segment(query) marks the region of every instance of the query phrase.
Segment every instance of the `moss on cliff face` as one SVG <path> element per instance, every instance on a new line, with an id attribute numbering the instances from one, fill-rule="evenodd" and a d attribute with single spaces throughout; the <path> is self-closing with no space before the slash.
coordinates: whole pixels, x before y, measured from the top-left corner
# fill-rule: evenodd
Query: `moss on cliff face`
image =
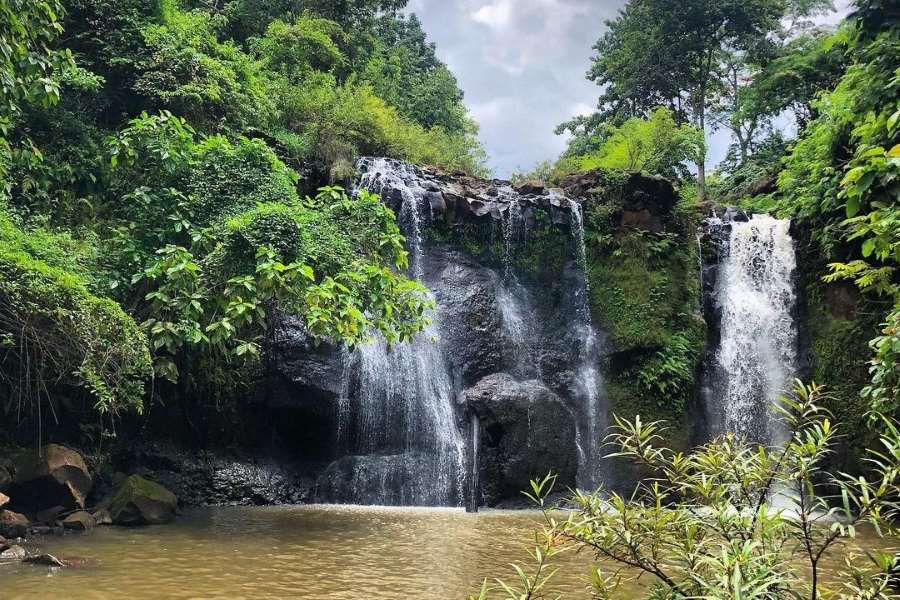
<path id="1" fill-rule="evenodd" d="M 874 442 L 867 420 L 868 403 L 860 391 L 870 383 L 869 369 L 872 352 L 868 343 L 879 331 L 878 317 L 881 313 L 856 292 L 852 286 L 845 284 L 826 284 L 820 280 L 825 270 L 820 258 L 800 255 L 799 260 L 805 311 L 801 324 L 801 333 L 808 349 L 810 362 L 807 378 L 825 387 L 828 393 L 824 403 L 840 428 L 841 446 L 834 455 L 834 459 L 840 469 L 855 471 L 860 469 L 863 449 Z"/>
<path id="2" fill-rule="evenodd" d="M 685 203 L 666 207 L 608 189 L 592 196 L 587 220 L 588 262 L 591 308 L 595 324 L 607 333 L 608 360 L 605 371 L 612 412 L 625 418 L 639 413 L 646 418 L 680 420 L 696 389 L 696 374 L 705 344 L 705 324 L 699 314 L 699 288 L 696 241 L 696 218 Z"/>
<path id="3" fill-rule="evenodd" d="M 594 325 L 605 333 L 603 375 L 611 412 L 626 418 L 639 413 L 646 419 L 683 422 L 696 390 L 697 372 L 706 342 L 706 325 L 699 313 L 699 281 L 696 230 L 698 218 L 692 198 L 683 198 L 664 180 L 623 172 L 599 170 L 561 182 L 567 196 L 582 202 L 590 310 Z M 528 233 L 517 238 L 506 219 L 434 223 L 429 229 L 429 239 L 457 246 L 500 273 L 508 263 L 519 279 L 541 293 L 535 295 L 538 302 L 557 303 L 567 284 L 563 275 L 578 254 L 567 211 L 540 209 L 530 212 Z M 687 435 L 673 434 L 674 442 L 687 442 Z"/>

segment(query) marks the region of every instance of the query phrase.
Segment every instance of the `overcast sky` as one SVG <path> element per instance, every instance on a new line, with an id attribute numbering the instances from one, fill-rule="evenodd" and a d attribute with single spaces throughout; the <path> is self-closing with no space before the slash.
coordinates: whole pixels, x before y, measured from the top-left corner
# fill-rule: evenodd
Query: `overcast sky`
<path id="1" fill-rule="evenodd" d="M 527 170 L 543 159 L 556 158 L 565 147 L 565 139 L 554 134 L 555 127 L 572 116 L 592 112 L 600 89 L 585 78 L 592 52 L 591 47 L 605 30 L 604 21 L 615 16 L 626 0 L 409 0 L 409 10 L 419 16 L 430 39 L 436 43 L 439 56 L 457 76 L 471 113 L 481 126 L 481 139 L 487 149 L 495 175 L 505 177 L 516 168 Z M 720 161 L 728 145 L 728 134 L 721 132 L 711 137 L 710 162 Z M 850 0 L 838 0 L 842 14 Z"/>

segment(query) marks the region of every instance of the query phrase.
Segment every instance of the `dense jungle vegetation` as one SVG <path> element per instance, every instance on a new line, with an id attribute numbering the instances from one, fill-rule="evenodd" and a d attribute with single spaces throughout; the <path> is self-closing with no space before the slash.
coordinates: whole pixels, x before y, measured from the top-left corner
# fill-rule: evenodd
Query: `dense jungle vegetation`
<path id="1" fill-rule="evenodd" d="M 547 510 L 547 529 L 534 553 L 535 571 L 517 567 L 518 580 L 482 592 L 537 599 L 547 576 L 547 562 L 567 544 L 654 576 L 653 598 L 818 598 L 817 561 L 865 521 L 889 532 L 896 523 L 900 482 L 900 246 L 900 7 L 894 0 L 858 0 L 837 29 L 817 27 L 814 19 L 832 8 L 828 0 L 630 0 L 597 42 L 589 76 L 601 89 L 596 112 L 559 125 L 570 138 L 565 154 L 513 179 L 558 182 L 569 176 L 600 172 L 612 191 L 634 170 L 678 181 L 679 203 L 660 232 L 623 226 L 612 193 L 585 214 L 592 314 L 622 358 L 607 382 L 619 418 L 612 437 L 621 455 L 660 475 L 629 498 L 576 492 L 570 500 L 579 510 L 562 523 Z M 399 345 L 424 328 L 430 303 L 421 284 L 405 276 L 408 256 L 394 213 L 371 193 L 347 193 L 357 156 L 381 155 L 487 177 L 486 156 L 456 80 L 402 0 L 0 0 L 0 416 L 0 444 L 39 436 L 48 424 L 108 428 L 124 413 L 135 414 L 160 401 L 203 402 L 211 408 L 241 388 L 265 355 L 278 314 L 298 314 L 312 335 L 355 344 L 375 330 Z M 634 415 L 683 419 L 697 388 L 697 371 L 706 343 L 698 313 L 695 232 L 699 220 L 722 203 L 792 219 L 798 245 L 809 380 L 782 400 L 791 435 L 783 450 L 769 451 L 728 435 L 687 454 L 662 446 L 659 424 Z M 878 555 L 868 571 L 849 564 L 846 598 L 886 598 L 898 560 Z M 764 501 L 780 485 L 798 490 L 800 519 L 787 520 Z M 735 140 L 724 163 L 707 173 L 708 133 L 725 128 Z M 786 543 L 808 560 L 813 580 L 781 561 Z M 594 571 L 597 598 L 613 595 L 619 574 Z M 551 477 L 535 483 L 531 496 L 544 509 L 553 483 Z M 854 474 L 829 477 L 824 469 L 838 464 Z M 819 529 L 822 513 L 843 519 Z"/>
<path id="2" fill-rule="evenodd" d="M 2 245 L 0 380 L 4 414 L 20 424 L 55 419 L 61 409 L 88 419 L 142 408 L 156 395 L 217 397 L 240 382 L 263 354 L 276 305 L 302 315 L 312 333 L 355 342 L 373 328 L 400 342 L 422 327 L 426 307 L 419 285 L 399 274 L 407 258 L 393 215 L 371 196 L 350 197 L 337 185 L 348 183 L 357 155 L 385 155 L 485 176 L 485 155 L 455 79 L 438 57 L 415 16 L 402 13 L 404 1 L 305 2 L 301 1 L 137 2 L 6 0 L 3 5 L 3 79 L 0 234 Z M 616 231 L 602 202 L 587 215 L 594 315 L 629 359 L 629 367 L 610 376 L 610 394 L 632 408 L 679 419 L 690 401 L 705 340 L 690 305 L 696 302 L 692 229 L 711 203 L 728 203 L 792 218 L 799 233 L 813 376 L 833 391 L 829 409 L 861 431 L 868 408 L 896 412 L 898 215 L 897 8 L 891 3 L 861 0 L 838 29 L 815 27 L 813 19 L 831 9 L 825 0 L 760 0 L 735 6 L 699 1 L 685 4 L 685 19 L 671 19 L 667 2 L 630 2 L 598 41 L 589 75 L 602 89 L 596 113 L 560 125 L 571 137 L 565 154 L 513 179 L 558 181 L 566 175 L 603 169 L 612 189 L 623 171 L 635 170 L 679 180 L 682 198 L 672 232 Z M 709 130 L 726 128 L 735 140 L 726 160 L 712 174 L 690 166 L 704 163 Z M 796 139 L 783 134 L 786 120 L 797 124 Z M 835 289 L 851 312 L 835 307 Z"/>
<path id="3" fill-rule="evenodd" d="M 588 77 L 603 88 L 596 112 L 561 124 L 558 131 L 572 134 L 566 151 L 558 160 L 541 163 L 531 173 L 515 173 L 516 181 L 538 178 L 556 182 L 571 174 L 598 169 L 633 169 L 681 180 L 682 205 L 693 211 L 692 220 L 708 215 L 713 204 L 731 204 L 792 219 L 799 245 L 801 282 L 808 311 L 802 318 L 814 358 L 811 375 L 835 393 L 828 407 L 853 427 L 861 427 L 866 411 L 873 408 L 895 416 L 898 405 L 896 366 L 898 293 L 896 263 L 900 258 L 898 208 L 900 153 L 900 77 L 898 8 L 894 2 L 858 1 L 837 29 L 815 26 L 815 17 L 831 10 L 831 2 L 762 0 L 738 6 L 699 1 L 684 3 L 685 18 L 671 19 L 668 2 L 630 2 L 594 46 L 596 53 Z M 660 351 L 661 370 L 646 374 L 647 381 L 690 381 L 702 343 L 685 323 Z M 725 160 L 711 173 L 690 171 L 707 153 L 706 135 L 724 127 L 734 139 Z M 644 235 L 645 240 L 620 240 L 618 256 L 607 252 L 608 269 L 667 242 L 664 235 Z M 632 312 L 632 322 L 652 309 L 647 305 Z M 796 137 L 785 134 L 785 122 L 796 124 Z M 668 276 L 668 270 L 649 266 L 648 272 Z M 643 335 L 654 329 L 643 324 L 636 328 Z M 596 278 L 601 288 L 610 277 Z M 619 327 L 630 320 L 615 317 Z M 642 250 L 626 252 L 629 244 Z M 602 254 L 593 263 L 604 265 Z"/>
<path id="4" fill-rule="evenodd" d="M 483 175 L 485 157 L 454 76 L 438 59 L 417 18 L 398 12 L 406 2 L 395 0 L 355 0 L 350 2 L 262 1 L 206 2 L 73 0 L 5 0 L 0 7 L 2 106 L 0 113 L 0 407 L 5 422 L 35 425 L 59 420 L 60 411 L 91 419 L 92 408 L 106 418 L 152 403 L 149 394 L 217 394 L 241 380 L 242 370 L 256 362 L 275 306 L 303 315 L 311 332 L 353 342 L 375 328 L 397 342 L 421 328 L 425 303 L 419 285 L 399 274 L 407 257 L 393 214 L 371 195 L 348 196 L 341 187 L 318 187 L 348 182 L 357 156 L 374 153 Z"/>
<path id="5" fill-rule="evenodd" d="M 682 172 L 682 197 L 706 210 L 718 202 L 793 219 L 806 314 L 802 316 L 813 359 L 808 375 L 826 386 L 801 384 L 781 399 L 779 410 L 789 430 L 786 443 L 767 450 L 728 433 L 689 451 L 671 447 L 679 429 L 641 417 L 617 418 L 608 440 L 615 456 L 631 460 L 652 476 L 626 494 L 570 492 L 566 501 L 577 510 L 560 516 L 551 497 L 555 477 L 535 480 L 527 495 L 545 512 L 545 524 L 527 562 L 515 566 L 513 577 L 486 583 L 478 597 L 541 598 L 564 553 L 587 552 L 596 559 L 588 587 L 595 598 L 613 598 L 623 585 L 642 577 L 649 598 L 895 598 L 898 558 L 890 552 L 859 552 L 850 545 L 858 527 L 873 527 L 881 535 L 896 536 L 900 464 L 897 435 L 898 397 L 900 216 L 900 6 L 893 2 L 858 0 L 838 30 L 817 29 L 808 19 L 829 4 L 812 2 L 680 3 L 677 20 L 666 2 L 632 0 L 598 42 L 590 77 L 603 87 L 597 113 L 561 125 L 574 135 L 564 156 L 518 178 L 541 177 L 552 180 L 592 168 L 640 168 L 666 177 Z M 685 174 L 689 162 L 702 161 L 710 127 L 727 127 L 735 141 L 726 160 L 712 173 Z M 835 582 L 822 582 L 823 562 L 830 554 L 841 560 Z M 789 117 L 798 125 L 796 138 L 786 139 L 778 123 Z M 672 354 L 665 361 L 676 372 L 689 362 Z M 845 465 L 862 476 L 839 472 Z"/>

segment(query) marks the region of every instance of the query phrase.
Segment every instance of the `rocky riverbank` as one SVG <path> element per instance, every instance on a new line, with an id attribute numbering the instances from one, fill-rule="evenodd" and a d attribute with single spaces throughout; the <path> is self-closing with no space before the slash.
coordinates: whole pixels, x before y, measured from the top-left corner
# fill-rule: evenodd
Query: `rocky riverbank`
<path id="1" fill-rule="evenodd" d="M 12 451 L 0 460 L 0 563 L 23 562 L 52 567 L 77 566 L 79 561 L 40 553 L 41 540 L 46 537 L 88 533 L 98 526 L 132 526 L 166 524 L 175 519 L 178 508 L 178 499 L 174 494 L 159 484 L 138 475 L 117 474 L 109 480 L 104 480 L 97 471 L 91 471 L 82 454 L 71 448 L 56 444 L 49 444 L 37 449 Z"/>

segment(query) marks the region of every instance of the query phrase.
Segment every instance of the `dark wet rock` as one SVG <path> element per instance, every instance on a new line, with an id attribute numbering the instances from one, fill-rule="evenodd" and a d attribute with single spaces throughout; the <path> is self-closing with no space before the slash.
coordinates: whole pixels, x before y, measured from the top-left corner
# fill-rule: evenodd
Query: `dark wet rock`
<path id="1" fill-rule="evenodd" d="M 100 508 L 92 513 L 91 517 L 92 516 L 97 526 L 98 525 L 109 525 L 113 524 L 112 518 L 108 510 L 103 508 Z"/>
<path id="2" fill-rule="evenodd" d="M 57 506 L 39 511 L 36 515 L 36 520 L 41 523 L 52 524 L 56 522 L 61 514 L 67 511 L 68 509 L 62 506 Z"/>
<path id="3" fill-rule="evenodd" d="M 310 335 L 301 319 L 294 317 L 285 317 L 277 328 L 273 353 L 279 374 L 291 383 L 293 392 L 289 398 L 284 395 L 273 395 L 266 398 L 267 405 L 277 407 L 286 401 L 290 406 L 305 398 L 315 402 L 334 401 L 340 395 L 343 363 L 336 347 L 325 341 L 317 340 Z"/>
<path id="4" fill-rule="evenodd" d="M 140 447 L 122 466 L 159 483 L 176 494 L 182 506 L 300 504 L 310 501 L 313 480 L 288 461 L 283 462 L 275 457 L 260 458 L 249 456 L 233 457 L 188 450 L 173 446 L 159 444 Z"/>
<path id="5" fill-rule="evenodd" d="M 21 561 L 27 557 L 27 551 L 21 546 L 17 545 L 13 545 L 0 552 L 0 561 Z"/>
<path id="6" fill-rule="evenodd" d="M 28 536 L 40 536 L 63 535 L 65 530 L 62 526 L 48 525 L 31 525 L 28 530 Z"/>
<path id="7" fill-rule="evenodd" d="M 351 501 L 363 504 L 381 504 L 397 506 L 405 506 L 417 504 L 435 504 L 427 501 L 427 490 L 416 490 L 414 482 L 419 481 L 418 472 L 427 464 L 434 461 L 433 457 L 415 453 L 402 453 L 387 455 L 354 455 L 342 457 L 327 467 L 317 480 L 316 502 L 339 503 Z"/>
<path id="8" fill-rule="evenodd" d="M 379 172 L 380 166 L 387 165 L 395 176 L 399 172 L 419 189 L 423 200 L 430 209 L 430 215 L 434 220 L 449 223 L 472 221 L 500 220 L 507 209 L 512 194 L 517 194 L 529 218 L 532 209 L 541 209 L 549 211 L 555 223 L 568 223 L 567 213 L 570 209 L 568 202 L 560 202 L 561 190 L 546 187 L 543 182 L 533 181 L 522 184 L 516 189 L 511 182 L 497 179 L 483 179 L 428 166 L 420 168 L 391 159 L 367 157 L 360 160 L 357 166 L 361 173 L 369 173 L 373 187 L 379 188 L 384 174 Z M 381 191 L 382 199 L 396 211 L 402 200 L 402 194 L 396 189 L 388 188 Z"/>
<path id="9" fill-rule="evenodd" d="M 662 232 L 665 227 L 660 217 L 654 215 L 646 208 L 638 210 L 623 210 L 621 222 L 622 227 L 627 228 L 655 232 Z"/>
<path id="10" fill-rule="evenodd" d="M 15 457 L 13 479 L 9 487 L 9 494 L 13 501 L 9 505 L 18 510 L 32 513 L 57 505 L 72 509 L 84 507 L 86 497 L 92 488 L 93 482 L 83 458 L 77 451 L 57 444 L 49 444 L 38 450 L 25 450 Z"/>
<path id="11" fill-rule="evenodd" d="M 79 531 L 88 531 L 92 529 L 96 526 L 96 522 L 91 514 L 85 511 L 77 511 L 66 517 L 62 522 L 63 527 L 68 530 Z"/>
<path id="12" fill-rule="evenodd" d="M 103 505 L 109 512 L 114 524 L 128 526 L 162 524 L 170 522 L 175 519 L 177 508 L 177 499 L 175 495 L 160 485 L 136 475 L 130 475 L 120 485 L 114 495 L 104 500 Z"/>
<path id="13" fill-rule="evenodd" d="M 486 375 L 501 368 L 502 346 L 501 318 L 497 306 L 497 275 L 492 271 L 458 252 L 437 248 L 428 253 L 426 261 L 426 283 L 434 292 L 439 308 L 438 322 L 442 342 L 446 348 L 453 349 L 447 355 L 458 378 L 467 386 Z"/>
<path id="14" fill-rule="evenodd" d="M 30 523 L 28 519 L 25 515 L 9 510 L 0 510 L 0 534 L 8 538 L 12 538 L 25 537 Z"/>
<path id="15" fill-rule="evenodd" d="M 574 485 L 577 466 L 574 418 L 563 401 L 540 381 L 518 381 L 506 373 L 497 373 L 484 378 L 461 395 L 461 401 L 479 417 L 483 430 L 480 454 L 480 481 L 485 501 L 489 504 L 494 504 L 505 498 L 517 497 L 535 476 L 551 472 L 558 474 L 559 486 Z"/>
<path id="16" fill-rule="evenodd" d="M 8 487 L 12 481 L 12 477 L 8 468 L 4 465 L 0 465 L 0 491 L 5 491 Z"/>
<path id="17" fill-rule="evenodd" d="M 520 194 L 527 195 L 540 195 L 546 192 L 546 186 L 544 182 L 539 180 L 528 180 L 513 186 L 516 191 Z"/>

